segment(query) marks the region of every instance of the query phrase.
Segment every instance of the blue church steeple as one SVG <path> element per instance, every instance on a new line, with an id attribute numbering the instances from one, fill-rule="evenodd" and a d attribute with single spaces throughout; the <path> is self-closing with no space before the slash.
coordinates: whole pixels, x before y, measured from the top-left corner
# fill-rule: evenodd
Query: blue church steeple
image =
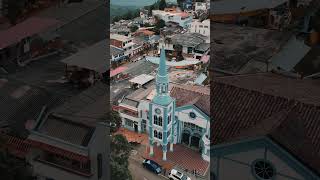
<path id="1" fill-rule="evenodd" d="M 170 97 L 168 92 L 169 90 L 169 78 L 167 70 L 166 61 L 165 51 L 163 47 L 161 50 L 159 66 L 158 71 L 156 78 L 156 95 L 152 101 L 157 104 L 165 106 L 171 103 L 173 99 Z"/>
<path id="2" fill-rule="evenodd" d="M 164 48 L 161 49 L 160 60 L 158 70 L 156 78 L 156 95 L 152 100 L 149 105 L 149 136 L 150 152 L 150 156 L 153 156 L 153 147 L 155 142 L 162 146 L 163 156 L 163 160 L 166 160 L 167 147 L 170 142 L 170 151 L 173 151 L 173 143 L 174 137 L 173 139 L 174 130 L 172 121 L 175 116 L 174 111 L 175 113 L 175 100 L 169 96 L 169 77 L 166 64 L 166 59 L 165 52 Z"/>

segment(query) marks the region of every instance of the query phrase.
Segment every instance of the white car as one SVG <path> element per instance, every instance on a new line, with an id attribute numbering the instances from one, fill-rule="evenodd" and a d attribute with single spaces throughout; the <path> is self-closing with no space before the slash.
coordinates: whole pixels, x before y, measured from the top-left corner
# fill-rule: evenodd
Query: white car
<path id="1" fill-rule="evenodd" d="M 175 169 L 173 169 L 169 172 L 169 176 L 168 176 L 170 180 L 191 180 L 191 178 L 185 175 L 181 172 Z"/>

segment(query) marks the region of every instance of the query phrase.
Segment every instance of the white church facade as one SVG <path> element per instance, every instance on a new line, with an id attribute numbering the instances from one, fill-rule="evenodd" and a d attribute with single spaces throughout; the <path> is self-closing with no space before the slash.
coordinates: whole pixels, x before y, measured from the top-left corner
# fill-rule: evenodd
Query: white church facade
<path id="1" fill-rule="evenodd" d="M 169 79 L 166 64 L 166 60 L 164 51 L 162 48 L 159 66 L 155 86 L 153 85 L 146 89 L 142 88 L 127 96 L 122 99 L 119 104 L 119 112 L 122 119 L 122 126 L 138 133 L 147 133 L 149 136 L 150 156 L 153 156 L 153 146 L 161 146 L 163 153 L 163 160 L 166 160 L 166 154 L 169 150 L 174 152 L 174 144 L 183 144 L 191 148 L 199 150 L 203 159 L 210 162 L 210 103 L 209 88 L 205 87 L 180 85 L 180 84 L 169 83 Z"/>

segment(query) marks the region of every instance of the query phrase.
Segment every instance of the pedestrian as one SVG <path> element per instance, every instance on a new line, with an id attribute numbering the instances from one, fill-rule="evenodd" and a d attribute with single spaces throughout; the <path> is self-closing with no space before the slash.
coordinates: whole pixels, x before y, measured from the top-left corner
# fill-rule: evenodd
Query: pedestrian
<path id="1" fill-rule="evenodd" d="M 166 176 L 166 168 L 164 168 L 164 176 Z"/>

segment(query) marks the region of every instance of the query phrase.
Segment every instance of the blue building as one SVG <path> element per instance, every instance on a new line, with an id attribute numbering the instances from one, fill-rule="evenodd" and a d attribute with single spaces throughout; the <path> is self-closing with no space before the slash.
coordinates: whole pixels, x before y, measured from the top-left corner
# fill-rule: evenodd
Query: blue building
<path id="1" fill-rule="evenodd" d="M 133 93 L 125 97 L 120 101 L 119 108 L 119 112 L 122 119 L 122 123 L 123 127 L 136 132 L 149 134 L 150 157 L 154 155 L 154 146 L 162 146 L 163 156 L 163 160 L 167 160 L 166 156 L 168 151 L 174 151 L 174 144 L 183 144 L 190 148 L 199 150 L 203 159 L 209 162 L 210 158 L 210 101 L 209 88 L 206 87 L 176 84 L 169 81 L 169 78 L 167 70 L 165 53 L 163 47 L 161 50 L 160 61 L 157 75 L 155 85 L 150 86 L 146 89 L 142 88 L 137 90 Z"/>

